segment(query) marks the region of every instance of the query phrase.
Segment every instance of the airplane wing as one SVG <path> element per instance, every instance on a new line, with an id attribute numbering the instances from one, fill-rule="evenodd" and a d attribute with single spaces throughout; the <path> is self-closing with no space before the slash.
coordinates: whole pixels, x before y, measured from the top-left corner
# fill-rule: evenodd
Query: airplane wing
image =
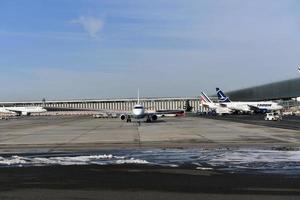
<path id="1" fill-rule="evenodd" d="M 227 107 L 227 104 L 221 103 L 218 104 L 222 107 Z"/>
<path id="2" fill-rule="evenodd" d="M 17 115 L 21 115 L 22 113 L 22 111 L 13 109 L 10 108 L 10 109 L 5 108 L 7 111 L 16 113 Z"/>
<path id="3" fill-rule="evenodd" d="M 256 112 L 260 111 L 259 107 L 251 105 L 248 105 L 250 109 Z"/>
<path id="4" fill-rule="evenodd" d="M 250 111 L 250 107 L 249 105 L 235 106 L 228 106 L 228 104 L 222 103 L 220 103 L 221 108 L 222 107 L 226 107 L 233 111 L 237 111 L 248 112 Z"/>
<path id="5" fill-rule="evenodd" d="M 10 114 L 17 113 L 15 111 L 11 111 L 5 108 L 0 108 L 0 113 L 6 113 Z"/>
<path id="6" fill-rule="evenodd" d="M 186 113 L 185 112 L 184 110 L 159 110 L 155 111 L 151 110 L 146 110 L 146 115 L 151 115 L 151 116 L 155 115 L 159 117 L 172 116 L 182 116 Z"/>
<path id="7" fill-rule="evenodd" d="M 121 115 L 131 116 L 132 115 L 132 111 L 128 111 L 116 110 L 109 110 L 103 109 L 105 110 L 100 109 L 102 110 L 95 110 L 93 111 L 97 111 L 101 114 L 112 115 L 122 116 Z"/>

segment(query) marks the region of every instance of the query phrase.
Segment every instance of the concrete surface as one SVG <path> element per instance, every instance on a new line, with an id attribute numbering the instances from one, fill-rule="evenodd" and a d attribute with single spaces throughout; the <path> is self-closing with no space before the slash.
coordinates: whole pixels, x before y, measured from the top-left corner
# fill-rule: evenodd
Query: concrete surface
<path id="1" fill-rule="evenodd" d="M 69 116 L 36 116 L 34 117 L 22 117 L 22 118 L 0 121 L 0 153 L 24 151 L 52 151 L 70 149 L 87 149 L 110 148 L 125 148 L 154 147 L 205 147 L 244 146 L 258 146 L 267 147 L 280 145 L 289 146 L 299 146 L 300 142 L 300 131 L 238 123 L 227 121 L 188 117 L 178 118 L 165 118 L 154 123 L 141 123 L 141 127 L 136 123 L 128 123 L 115 119 L 95 119 L 91 117 Z"/>

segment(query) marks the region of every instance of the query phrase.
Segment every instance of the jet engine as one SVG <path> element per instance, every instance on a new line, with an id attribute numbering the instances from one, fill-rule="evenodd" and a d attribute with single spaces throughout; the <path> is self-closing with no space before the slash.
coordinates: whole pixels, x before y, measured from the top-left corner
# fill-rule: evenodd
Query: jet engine
<path id="1" fill-rule="evenodd" d="M 151 117 L 152 121 L 156 121 L 158 119 L 157 115 L 152 115 Z"/>

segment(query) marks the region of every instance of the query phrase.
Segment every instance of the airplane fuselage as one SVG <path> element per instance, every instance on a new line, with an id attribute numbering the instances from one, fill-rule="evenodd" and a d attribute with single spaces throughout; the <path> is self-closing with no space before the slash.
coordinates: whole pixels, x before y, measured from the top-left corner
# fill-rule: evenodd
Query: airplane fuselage
<path id="1" fill-rule="evenodd" d="M 228 102 L 220 103 L 230 109 L 237 110 L 244 112 L 250 112 L 256 109 L 255 109 L 256 107 L 257 111 L 265 112 L 272 111 L 280 110 L 283 108 L 278 103 L 269 101 L 261 101 L 259 102 Z"/>
<path id="2" fill-rule="evenodd" d="M 134 105 L 132 112 L 132 114 L 133 118 L 137 119 L 141 119 L 145 118 L 146 114 L 145 116 L 145 110 L 144 106 L 140 104 L 135 104 L 137 105 Z"/>

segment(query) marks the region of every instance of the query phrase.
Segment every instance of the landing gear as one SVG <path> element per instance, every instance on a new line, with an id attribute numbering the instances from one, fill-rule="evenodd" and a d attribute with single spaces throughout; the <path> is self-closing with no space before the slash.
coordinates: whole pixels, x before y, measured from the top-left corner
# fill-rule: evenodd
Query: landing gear
<path id="1" fill-rule="evenodd" d="M 147 117 L 146 122 L 149 123 L 151 122 L 151 118 L 149 117 Z"/>
<path id="2" fill-rule="evenodd" d="M 131 117 L 129 115 L 126 120 L 127 123 L 131 122 Z"/>

